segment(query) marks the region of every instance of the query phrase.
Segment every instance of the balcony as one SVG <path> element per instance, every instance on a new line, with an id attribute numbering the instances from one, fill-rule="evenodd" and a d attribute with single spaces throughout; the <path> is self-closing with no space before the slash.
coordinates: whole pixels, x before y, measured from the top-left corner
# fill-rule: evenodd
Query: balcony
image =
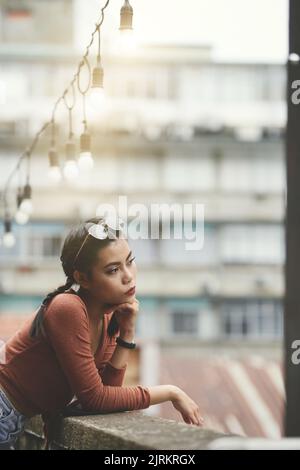
<path id="1" fill-rule="evenodd" d="M 234 435 L 218 433 L 212 430 L 177 422 L 172 420 L 148 416 L 142 410 L 111 413 L 103 415 L 77 416 L 58 418 L 54 425 L 54 435 L 50 450 L 142 450 L 156 450 L 207 449 L 216 439 L 233 436 Z M 36 416 L 29 421 L 26 427 L 25 432 L 19 439 L 15 447 L 18 450 L 40 450 L 44 448 L 45 442 L 43 431 L 43 424 L 40 417 Z"/>

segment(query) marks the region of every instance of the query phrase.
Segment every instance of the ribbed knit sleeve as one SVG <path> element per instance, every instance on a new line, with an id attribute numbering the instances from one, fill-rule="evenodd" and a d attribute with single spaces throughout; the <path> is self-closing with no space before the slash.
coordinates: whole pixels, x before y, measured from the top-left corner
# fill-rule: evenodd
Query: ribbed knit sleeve
<path id="1" fill-rule="evenodd" d="M 67 295 L 60 295 L 52 300 L 45 313 L 44 322 L 45 331 L 62 370 L 66 377 L 74 394 L 85 410 L 104 412 L 135 410 L 148 408 L 150 404 L 150 393 L 147 387 L 139 386 L 125 387 L 119 386 L 123 381 L 126 366 L 122 369 L 115 369 L 109 362 L 105 365 L 102 375 L 98 372 L 91 349 L 87 312 L 83 304 L 79 303 L 77 299 Z M 105 385 L 109 382 L 115 385 Z"/>
<path id="2" fill-rule="evenodd" d="M 128 363 L 127 363 L 121 368 L 116 368 L 111 364 L 110 360 L 114 352 L 117 345 L 116 340 L 116 334 L 111 339 L 107 346 L 105 350 L 105 355 L 108 359 L 99 371 L 104 385 L 122 386 L 124 382 L 126 372 Z"/>
<path id="3" fill-rule="evenodd" d="M 113 366 L 110 362 L 108 362 L 105 367 L 101 377 L 102 379 L 103 384 L 108 385 L 118 386 L 120 387 L 123 385 L 125 377 L 126 370 L 127 368 L 127 364 L 122 368 L 118 369 Z"/>

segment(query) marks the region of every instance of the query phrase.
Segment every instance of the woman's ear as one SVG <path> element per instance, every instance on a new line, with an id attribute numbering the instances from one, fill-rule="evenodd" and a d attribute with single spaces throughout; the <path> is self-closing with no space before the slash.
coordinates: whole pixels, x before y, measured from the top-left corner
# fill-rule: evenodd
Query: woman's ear
<path id="1" fill-rule="evenodd" d="M 86 288 L 89 286 L 89 282 L 85 273 L 83 273 L 77 270 L 75 270 L 73 274 L 73 277 L 77 284 L 78 284 L 84 288 Z"/>

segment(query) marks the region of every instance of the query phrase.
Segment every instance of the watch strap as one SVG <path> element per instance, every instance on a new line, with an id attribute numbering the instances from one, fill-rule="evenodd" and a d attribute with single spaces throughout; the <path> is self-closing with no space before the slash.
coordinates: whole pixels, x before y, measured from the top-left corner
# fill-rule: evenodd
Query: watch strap
<path id="1" fill-rule="evenodd" d="M 136 347 L 136 343 L 132 342 L 131 343 L 127 342 L 120 337 L 119 335 L 116 339 L 116 343 L 119 345 L 129 349 L 134 349 Z"/>

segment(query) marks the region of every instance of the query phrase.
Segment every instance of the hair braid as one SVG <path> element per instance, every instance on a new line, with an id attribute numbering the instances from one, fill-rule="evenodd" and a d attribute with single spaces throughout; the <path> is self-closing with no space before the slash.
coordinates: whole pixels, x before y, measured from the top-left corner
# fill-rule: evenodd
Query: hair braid
<path id="1" fill-rule="evenodd" d="M 40 332 L 41 332 L 42 328 L 43 320 L 44 316 L 44 312 L 47 306 L 54 297 L 59 294 L 63 293 L 71 287 L 74 283 L 74 281 L 73 276 L 68 276 L 68 277 L 65 284 L 61 286 L 60 286 L 55 290 L 49 293 L 44 299 L 39 308 L 31 326 L 30 332 L 30 336 L 33 337 L 37 337 Z"/>

